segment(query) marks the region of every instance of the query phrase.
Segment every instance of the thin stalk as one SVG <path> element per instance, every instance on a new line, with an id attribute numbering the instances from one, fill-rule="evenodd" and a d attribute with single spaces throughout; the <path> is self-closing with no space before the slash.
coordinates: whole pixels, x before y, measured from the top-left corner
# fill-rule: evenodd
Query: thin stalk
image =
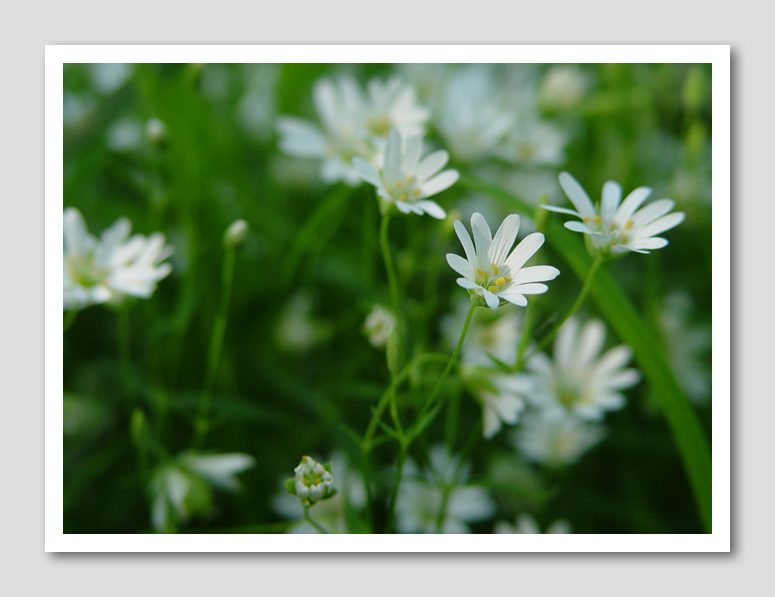
<path id="1" fill-rule="evenodd" d="M 395 509 L 398 497 L 399 489 L 402 481 L 404 465 L 408 450 L 409 442 L 407 441 L 400 444 L 399 452 L 396 465 L 396 480 L 391 497 L 386 526 L 386 532 L 391 532 L 394 526 L 395 516 Z"/>
<path id="2" fill-rule="evenodd" d="M 599 257 L 591 264 L 581 291 L 576 300 L 569 310 L 565 315 L 539 343 L 522 361 L 523 362 L 527 360 L 536 353 L 545 349 L 562 326 L 566 323 L 569 318 L 573 316 L 583 303 L 591 287 L 596 272 L 604 260 Z"/>
<path id="3" fill-rule="evenodd" d="M 455 363 L 462 347 L 465 338 L 475 309 L 477 305 L 472 304 L 468 312 L 459 340 L 455 349 L 449 360 L 445 369 L 425 403 L 421 411 L 420 416 L 427 412 L 450 371 Z"/>
<path id="4" fill-rule="evenodd" d="M 329 534 L 329 532 L 323 527 L 311 518 L 309 514 L 309 510 L 310 506 L 304 505 L 304 519 L 314 527 L 318 531 L 323 534 Z"/>
<path id="5" fill-rule="evenodd" d="M 222 293 L 221 300 L 214 324 L 209 348 L 206 374 L 200 398 L 198 414 L 195 426 L 194 447 L 201 447 L 209 430 L 210 405 L 218 371 L 227 321 L 230 302 L 236 251 L 233 247 L 227 247 L 224 262 L 222 274 Z"/>
<path id="6" fill-rule="evenodd" d="M 126 398 L 131 400 L 132 394 L 131 348 L 129 314 L 128 308 L 125 303 L 118 310 L 118 346 L 122 383 Z"/>
<path id="7" fill-rule="evenodd" d="M 398 283 L 390 250 L 388 238 L 388 232 L 390 217 L 389 213 L 382 214 L 380 229 L 380 244 L 382 256 L 386 270 L 388 279 L 391 307 L 395 315 L 398 314 L 400 303 Z"/>
<path id="8" fill-rule="evenodd" d="M 446 516 L 446 512 L 450 496 L 453 488 L 445 485 L 442 489 L 443 493 L 442 500 L 436 522 L 436 534 L 441 534 L 443 526 Z"/>

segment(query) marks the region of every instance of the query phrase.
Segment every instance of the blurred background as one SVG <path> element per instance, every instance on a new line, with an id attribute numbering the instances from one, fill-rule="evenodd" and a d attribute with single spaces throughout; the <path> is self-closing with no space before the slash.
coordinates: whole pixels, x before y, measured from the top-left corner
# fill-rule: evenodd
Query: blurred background
<path id="1" fill-rule="evenodd" d="M 69 64 L 64 67 L 64 206 L 80 209 L 92 234 L 98 234 L 122 216 L 141 234 L 163 232 L 172 248 L 172 271 L 149 300 L 136 300 L 128 310 L 131 371 L 122 373 L 116 311 L 96 305 L 81 311 L 64 338 L 64 530 L 68 533 L 137 533 L 163 530 L 153 523 L 152 506 L 163 491 L 182 532 L 259 533 L 301 531 L 281 485 L 305 453 L 338 464 L 344 497 L 320 515 L 342 531 L 363 532 L 362 486 L 358 488 L 359 449 L 348 429 L 363 434 L 374 406 L 390 380 L 385 351 L 363 325 L 375 305 L 389 302 L 378 242 L 379 213 L 372 186 L 331 180 L 321 173 L 321 161 L 281 152 L 277 124 L 286 116 L 321 124 L 313 93 L 316 81 L 351 79 L 364 90 L 370 80 L 387 81 L 395 77 L 414 90 L 416 103 L 427 110 L 426 147 L 446 149 L 462 176 L 496 186 L 534 206 L 544 194 L 549 202 L 570 207 L 556 180 L 559 172 L 568 170 L 597 201 L 604 181 L 617 180 L 626 192 L 643 185 L 655 189 L 652 198 L 670 197 L 687 220 L 666 235 L 671 245 L 648 256 L 632 255 L 608 266 L 648 324 L 710 437 L 710 382 L 711 260 L 710 65 L 660 64 L 549 65 Z M 606 416 L 602 438 L 565 463 L 535 462 L 521 454 L 508 430 L 471 450 L 469 484 L 487 492 L 487 514 L 466 521 L 471 532 L 493 532 L 498 522 L 529 514 L 542 530 L 557 520 L 568 521 L 574 533 L 695 533 L 703 530 L 675 444 L 645 381 L 628 391 L 626 408 Z M 443 255 L 462 252 L 450 224 L 479 210 L 494 228 L 511 210 L 462 181 L 435 198 L 450 216 L 440 223 L 427 217 L 395 218 L 389 231 L 411 333 L 410 355 L 432 350 L 451 352 L 458 334 L 461 291 Z M 247 220 L 251 230 L 236 260 L 230 308 L 212 406 L 212 426 L 201 454 L 248 454 L 256 464 L 238 474 L 239 484 L 191 481 L 182 498 L 159 481 L 170 461 L 189 453 L 213 328 L 222 294 L 223 234 L 235 219 Z M 566 310 L 582 286 L 548 242 L 540 259 L 565 273 L 539 302 L 538 321 Z M 476 428 L 482 412 L 462 383 L 453 381 L 448 391 L 461 397 L 460 436 Z M 396 450 L 385 442 L 373 454 L 376 484 L 389 483 Z M 444 429 L 439 420 L 409 454 L 421 470 Z M 414 385 L 419 393 L 441 370 L 431 368 Z M 522 213 L 520 238 L 533 229 L 533 213 Z M 498 319 L 522 316 L 517 307 L 499 309 Z M 591 301 L 586 302 L 583 317 L 602 317 Z M 607 347 L 621 343 L 609 328 Z M 481 319 L 482 331 L 498 322 Z"/>

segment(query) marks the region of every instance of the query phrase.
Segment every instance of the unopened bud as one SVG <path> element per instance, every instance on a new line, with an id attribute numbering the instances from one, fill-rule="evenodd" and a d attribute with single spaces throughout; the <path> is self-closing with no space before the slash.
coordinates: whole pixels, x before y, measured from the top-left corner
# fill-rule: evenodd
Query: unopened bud
<path id="1" fill-rule="evenodd" d="M 224 242 L 226 247 L 230 249 L 237 250 L 243 245 L 249 232 L 249 225 L 245 220 L 239 219 L 231 224 L 224 234 Z"/>
<path id="2" fill-rule="evenodd" d="M 331 463 L 322 464 L 307 456 L 303 456 L 301 462 L 294 470 L 295 476 L 286 480 L 285 484 L 286 490 L 300 499 L 305 506 L 309 506 L 317 502 L 333 497 L 337 492 L 333 485 L 333 479 L 331 471 Z"/>
<path id="3" fill-rule="evenodd" d="M 146 137 L 150 143 L 156 146 L 161 146 L 167 141 L 167 129 L 163 122 L 157 118 L 154 117 L 147 120 L 145 127 L 145 133 Z"/>

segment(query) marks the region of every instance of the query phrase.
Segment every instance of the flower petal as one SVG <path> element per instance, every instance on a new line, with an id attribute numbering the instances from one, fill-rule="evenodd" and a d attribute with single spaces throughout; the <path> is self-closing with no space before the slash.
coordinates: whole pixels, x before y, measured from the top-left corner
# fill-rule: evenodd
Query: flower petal
<path id="1" fill-rule="evenodd" d="M 420 189 L 423 197 L 429 197 L 449 188 L 451 186 L 456 183 L 460 176 L 458 170 L 446 170 L 420 185 Z"/>
<path id="2" fill-rule="evenodd" d="M 533 256 L 544 243 L 544 234 L 536 232 L 524 238 L 515 248 L 507 260 L 507 264 L 513 275 L 516 275 L 517 271 Z"/>
<path id="3" fill-rule="evenodd" d="M 447 261 L 451 268 L 461 275 L 469 279 L 473 279 L 475 273 L 472 265 L 466 260 L 458 255 L 451 253 L 446 255 Z"/>
<path id="4" fill-rule="evenodd" d="M 597 214 L 591 201 L 581 185 L 577 182 L 573 176 L 566 172 L 562 172 L 559 176 L 559 182 L 569 199 L 573 204 L 581 215 L 591 218 Z"/>
<path id="5" fill-rule="evenodd" d="M 618 226 L 623 226 L 636 210 L 648 197 L 652 191 L 649 187 L 639 187 L 632 191 L 625 199 L 619 208 L 614 218 L 614 223 Z"/>
<path id="6" fill-rule="evenodd" d="M 423 158 L 418 167 L 416 174 L 418 181 L 423 182 L 441 170 L 445 166 L 449 159 L 449 153 L 443 150 L 438 150 Z"/>
<path id="7" fill-rule="evenodd" d="M 484 217 L 479 213 L 474 213 L 471 218 L 471 225 L 476 249 L 477 261 L 474 265 L 483 269 L 485 268 L 489 269 L 490 264 L 486 262 L 489 250 L 492 240 L 491 231 Z"/>
<path id="8" fill-rule="evenodd" d="M 445 218 L 446 214 L 445 210 L 436 203 L 432 201 L 425 200 L 423 201 L 419 201 L 415 203 L 416 206 L 432 217 L 440 220 Z"/>
<path id="9" fill-rule="evenodd" d="M 486 289 L 483 289 L 483 296 L 486 303 L 489 308 L 494 310 L 498 308 L 500 304 L 499 298 L 493 293 Z"/>
<path id="10" fill-rule="evenodd" d="M 488 261 L 499 265 L 505 263 L 507 257 L 512 247 L 517 236 L 520 225 L 520 220 L 519 216 L 515 214 L 511 214 L 504 219 L 497 232 L 490 246 L 488 253 Z"/>
<path id="11" fill-rule="evenodd" d="M 360 157 L 354 157 L 352 160 L 352 165 L 357 171 L 360 177 L 366 182 L 376 187 L 380 187 L 381 185 L 380 175 L 375 166 L 366 160 Z"/>
<path id="12" fill-rule="evenodd" d="M 603 185 L 601 208 L 601 218 L 606 225 L 610 225 L 620 204 L 622 192 L 619 184 L 613 181 L 608 181 Z"/>
<path id="13" fill-rule="evenodd" d="M 459 239 L 464 249 L 467 258 L 470 263 L 476 264 L 476 252 L 470 236 L 464 225 L 460 220 L 456 220 L 453 225 Z"/>
<path id="14" fill-rule="evenodd" d="M 685 219 L 685 214 L 681 212 L 675 212 L 660 218 L 639 230 L 636 236 L 640 239 L 644 239 L 664 232 L 680 224 Z"/>
<path id="15" fill-rule="evenodd" d="M 541 282 L 555 279 L 561 273 L 556 267 L 542 265 L 543 266 L 530 266 L 532 267 L 521 268 L 513 278 L 512 284 L 516 285 L 534 282 Z"/>

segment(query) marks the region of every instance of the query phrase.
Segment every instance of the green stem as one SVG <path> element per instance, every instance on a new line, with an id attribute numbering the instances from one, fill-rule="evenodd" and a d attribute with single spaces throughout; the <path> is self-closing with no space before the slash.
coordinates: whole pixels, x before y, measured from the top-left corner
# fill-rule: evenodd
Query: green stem
<path id="1" fill-rule="evenodd" d="M 329 532 L 323 527 L 311 518 L 309 514 L 309 510 L 310 506 L 304 505 L 304 519 L 314 527 L 318 531 L 323 534 L 329 534 Z"/>
<path id="2" fill-rule="evenodd" d="M 67 332 L 72 325 L 75 320 L 78 313 L 78 309 L 72 308 L 65 313 L 63 324 L 63 334 Z"/>
<path id="3" fill-rule="evenodd" d="M 436 534 L 441 534 L 444 522 L 446 516 L 446 512 L 450 496 L 453 488 L 445 485 L 442 489 L 443 495 L 442 500 L 436 522 Z"/>
<path id="4" fill-rule="evenodd" d="M 381 251 L 388 278 L 391 307 L 396 316 L 398 313 L 400 304 L 398 283 L 390 251 L 388 239 L 388 232 L 390 217 L 389 213 L 383 213 L 380 228 L 380 243 Z"/>
<path id="5" fill-rule="evenodd" d="M 477 305 L 473 303 L 468 312 L 459 340 L 455 349 L 449 360 L 445 369 L 425 403 L 420 413 L 420 417 L 429 410 L 432 404 L 434 399 L 438 393 L 446 378 L 456 361 L 461 349 L 469 327 L 472 317 Z"/>
<path id="6" fill-rule="evenodd" d="M 195 434 L 193 444 L 196 448 L 201 447 L 209 430 L 210 405 L 217 376 L 229 309 L 236 251 L 231 247 L 227 247 L 224 262 L 222 274 L 222 293 L 220 306 L 214 324 L 209 348 L 207 370 L 200 398 L 198 414 L 195 426 Z"/>
<path id="7" fill-rule="evenodd" d="M 537 353 L 545 349 L 552 340 L 561 327 L 574 315 L 583 303 L 592 285 L 595 274 L 600 266 L 604 262 L 603 258 L 599 257 L 591 264 L 581 291 L 576 300 L 569 310 L 565 315 L 526 357 L 519 362 L 520 366 L 532 356 Z"/>
<path id="8" fill-rule="evenodd" d="M 128 306 L 125 304 L 118 308 L 118 346 L 122 383 L 127 399 L 131 398 L 132 394 L 131 348 L 129 315 Z"/>
<path id="9" fill-rule="evenodd" d="M 390 533 L 393 529 L 395 520 L 395 509 L 402 480 L 405 461 L 408 452 L 409 442 L 407 441 L 400 444 L 399 452 L 396 465 L 396 482 L 395 482 L 392 494 L 387 519 L 386 528 L 386 532 Z"/>

